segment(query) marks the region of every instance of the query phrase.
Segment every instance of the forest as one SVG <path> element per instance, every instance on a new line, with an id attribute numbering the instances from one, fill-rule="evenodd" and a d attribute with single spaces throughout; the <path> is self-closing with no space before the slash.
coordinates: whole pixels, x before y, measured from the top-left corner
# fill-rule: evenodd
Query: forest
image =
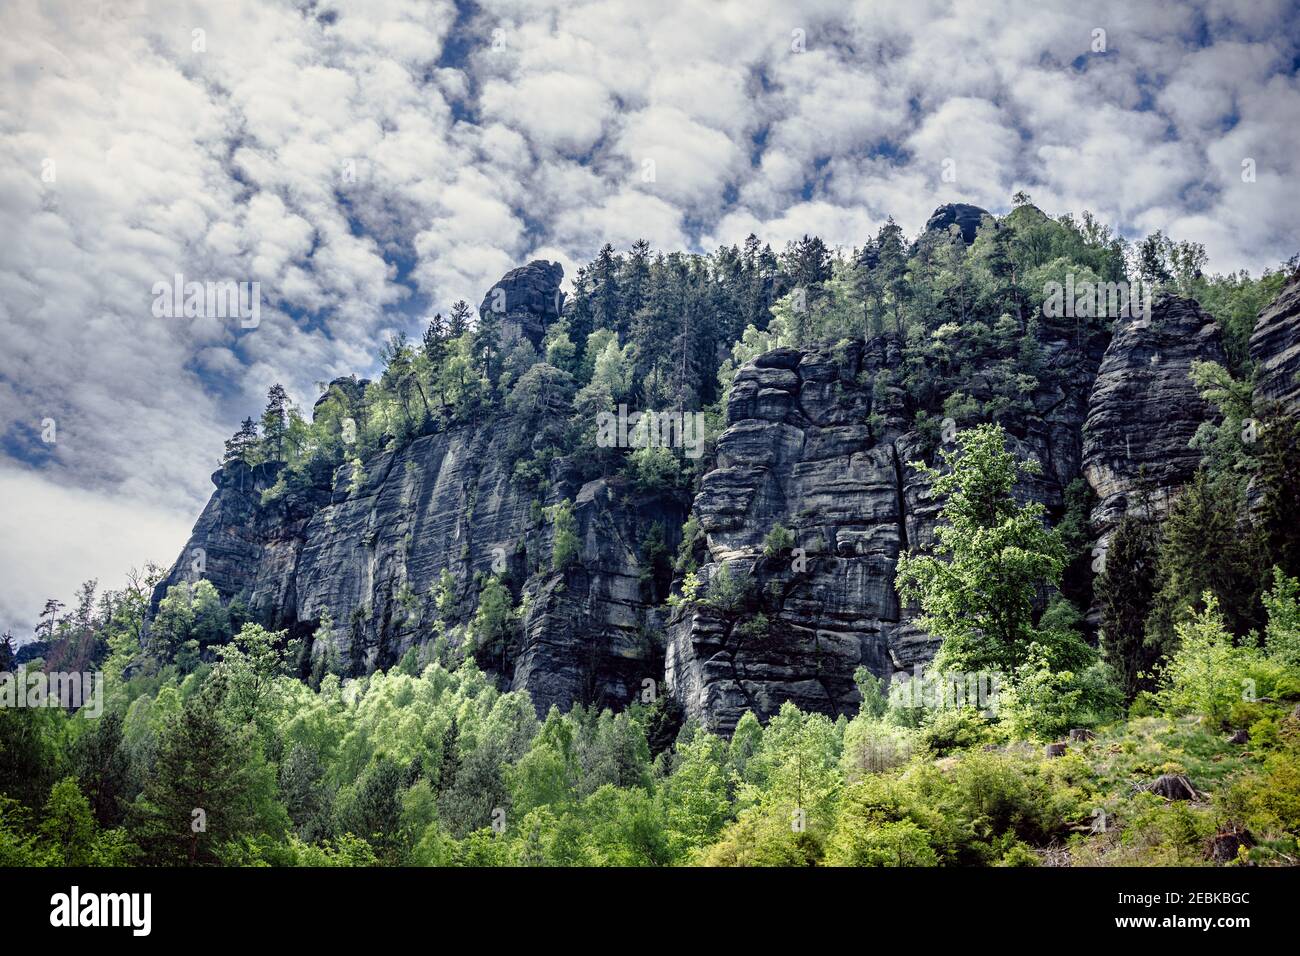
<path id="1" fill-rule="evenodd" d="M 314 410 L 297 408 L 279 384 L 226 444 L 222 468 L 269 474 L 263 504 L 287 507 L 328 494 L 340 473 L 361 484 L 368 459 L 421 438 L 503 417 L 525 424 L 530 441 L 510 450 L 510 479 L 545 500 L 556 461 L 677 500 L 688 513 L 722 431 L 736 369 L 769 350 L 880 341 L 894 360 L 876 389 L 890 393 L 931 448 L 922 469 L 942 505 L 934 549 L 901 558 L 893 586 L 942 644 L 933 671 L 1004 674 L 995 707 L 930 705 L 860 668 L 858 712 L 834 718 L 787 704 L 766 722 L 747 712 L 728 738 L 685 718 L 672 696 L 654 688 L 624 710 L 578 704 L 539 715 L 527 693 L 509 690 L 496 663 L 521 642 L 519 588 L 501 576 L 479 576 L 470 595 L 444 572 L 419 644 L 377 670 L 321 650 L 329 642 L 273 628 L 244 595 L 223 596 L 208 580 L 172 585 L 153 611 L 150 596 L 166 570 L 147 564 L 115 591 L 87 581 L 70 608 L 50 598 L 32 643 L 0 642 L 0 672 L 103 671 L 108 691 L 97 719 L 56 707 L 0 707 L 0 866 L 791 866 L 1294 865 L 1300 852 L 1300 610 L 1300 423 L 1292 410 L 1255 402 L 1249 341 L 1257 316 L 1294 276 L 1296 261 L 1259 275 L 1210 273 L 1203 248 L 1156 233 L 1131 244 L 1089 214 L 1051 218 L 1018 193 L 1007 216 L 987 218 L 970 244 L 956 228 L 908 239 L 891 219 L 856 249 L 832 249 L 808 236 L 777 253 L 754 237 L 706 255 L 604 247 L 583 270 L 539 347 L 463 301 L 433 315 L 418 338 L 397 332 L 383 345 L 376 380 L 323 383 Z M 1070 283 L 1137 282 L 1198 302 L 1219 324 L 1225 361 L 1194 363 L 1191 378 L 1218 415 L 1195 435 L 1200 469 L 1167 509 L 1144 498 L 1118 522 L 1100 568 L 1093 560 L 1089 489 L 1079 480 L 1059 515 L 1015 492 L 1038 466 L 1008 448 L 1036 414 L 1028 396 L 1073 371 L 1044 357 L 1045 331 L 1068 329 L 1078 355 L 1104 350 L 1114 324 L 1106 316 L 1044 316 L 1044 289 Z M 644 551 L 645 574 L 664 582 L 664 605 L 735 611 L 744 587 L 724 574 L 701 582 L 702 534 L 695 516 Z M 705 452 L 695 459 L 665 447 L 614 448 L 596 441 L 597 418 L 621 405 L 703 413 Z M 562 573 L 577 553 L 571 501 L 544 508 L 554 541 L 544 573 Z M 777 525 L 764 543 L 771 554 L 789 553 L 789 531 Z"/>

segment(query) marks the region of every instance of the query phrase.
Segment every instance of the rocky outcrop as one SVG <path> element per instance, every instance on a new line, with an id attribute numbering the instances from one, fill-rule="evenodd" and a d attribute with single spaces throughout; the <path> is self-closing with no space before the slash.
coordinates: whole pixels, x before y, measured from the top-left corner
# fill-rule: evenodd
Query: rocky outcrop
<path id="1" fill-rule="evenodd" d="M 560 263 L 535 260 L 522 267 L 510 271 L 486 294 L 479 310 L 480 314 L 495 313 L 502 319 L 503 342 L 522 334 L 536 347 L 540 347 L 547 326 L 559 318 L 563 310 L 564 296 L 560 289 L 564 269 Z"/>
<path id="2" fill-rule="evenodd" d="M 1279 403 L 1293 410 L 1300 409 L 1300 274 L 1296 274 L 1274 301 L 1260 313 L 1250 340 L 1250 354 L 1257 370 L 1255 393 L 1257 401 Z"/>
<path id="3" fill-rule="evenodd" d="M 899 606 L 893 576 L 900 552 L 931 547 L 939 506 L 911 461 L 933 458 L 934 449 L 913 429 L 901 390 L 889 384 L 900 359 L 887 337 L 823 350 L 776 349 L 737 370 L 727 406 L 727 429 L 717 443 L 716 467 L 705 476 L 693 509 L 707 537 L 707 559 L 698 573 L 705 602 L 677 610 L 669 626 L 665 679 L 687 714 L 714 730 L 728 734 L 746 709 L 767 720 L 788 699 L 803 709 L 835 715 L 855 713 L 860 697 L 852 676 L 859 666 L 883 678 L 930 661 L 937 643 L 911 621 L 916 609 Z M 1045 365 L 1055 368 L 1032 398 L 1037 411 L 1011 432 L 1017 454 L 1040 462 L 1043 472 L 1016 489 L 1022 497 L 1042 501 L 1059 516 L 1066 486 L 1079 474 L 1087 391 L 1100 360 L 1100 347 L 1049 324 L 1041 331 Z M 768 554 L 764 543 L 778 525 L 792 533 L 794 549 Z"/>
<path id="4" fill-rule="evenodd" d="M 242 596 L 256 620 L 308 638 L 328 619 L 333 628 L 311 648 L 313 657 L 328 656 L 346 674 L 393 666 L 413 646 L 428 654 L 441 634 L 456 644 L 474 613 L 483 579 L 500 574 L 522 609 L 518 640 L 478 657 L 508 686 L 529 691 L 539 712 L 583 702 L 621 708 L 663 674 L 662 603 L 670 583 L 666 568 L 657 575 L 646 568 L 645 543 L 653 538 L 671 555 L 686 517 L 682 502 L 601 481 L 581 484 L 578 470 L 562 459 L 552 463 L 544 495 L 513 475 L 514 465 L 550 416 L 568 416 L 568 404 L 559 403 L 515 419 L 504 412 L 483 426 L 460 425 L 370 457 L 357 478 L 346 464 L 320 486 L 262 499 L 275 484 L 280 466 L 230 465 L 213 474 L 215 491 L 177 562 L 155 590 L 154 607 L 172 584 L 206 578 L 228 599 Z M 560 265 L 536 262 L 507 274 L 483 302 L 486 310 L 500 300 L 507 320 L 536 342 L 558 314 Z M 571 499 L 580 542 L 574 561 L 558 572 L 551 569 L 553 528 L 544 508 Z M 347 377 L 331 383 L 347 403 L 359 403 L 366 383 Z M 436 602 L 443 573 L 450 572 L 455 588 L 440 613 Z"/>
<path id="5" fill-rule="evenodd" d="M 1084 432 L 1083 472 L 1099 499 L 1093 513 L 1093 525 L 1103 540 L 1124 513 L 1136 506 L 1140 489 L 1148 496 L 1153 510 L 1162 511 L 1200 464 L 1200 452 L 1188 445 L 1201 423 L 1214 415 L 1214 409 L 1201 399 L 1189 375 L 1193 360 L 1225 361 L 1219 326 L 1196 302 L 1167 295 L 1154 303 L 1149 318 L 1119 318 L 1093 387 Z"/>
<path id="6" fill-rule="evenodd" d="M 947 233 L 951 225 L 959 226 L 963 240 L 968 244 L 973 243 L 984 218 L 990 216 L 989 212 L 974 205 L 963 203 L 950 203 L 938 206 L 926 223 L 925 232 Z"/>
<path id="7" fill-rule="evenodd" d="M 727 734 L 747 709 L 766 720 L 786 701 L 831 715 L 854 713 L 860 700 L 853 673 L 860 667 L 886 678 L 928 662 L 937 646 L 895 596 L 894 571 L 900 554 L 931 547 L 940 505 L 912 461 L 933 461 L 951 434 L 923 429 L 899 382 L 904 362 L 891 336 L 821 348 L 770 350 L 737 369 L 726 403 L 726 426 L 692 506 L 700 527 L 696 600 L 666 604 L 673 582 L 666 556 L 676 552 L 688 508 L 673 494 L 648 492 L 621 479 L 593 479 L 587 462 L 551 460 L 540 485 L 519 479 L 514 464 L 573 411 L 567 400 L 540 400 L 541 408 L 497 407 L 488 423 L 454 425 L 368 458 L 359 476 L 346 466 L 307 489 L 263 496 L 277 486 L 278 466 L 229 465 L 212 476 L 216 490 L 154 600 L 179 581 L 207 578 L 227 597 L 240 595 L 263 623 L 309 637 L 328 618 L 333 626 L 311 649 L 352 675 L 394 664 L 412 647 L 428 656 L 441 639 L 463 643 L 485 578 L 500 575 L 519 609 L 516 635 L 498 647 L 470 649 L 503 685 L 528 691 L 540 712 L 581 702 L 619 708 L 658 692 L 661 679 L 686 715 Z M 1188 376 L 1194 359 L 1224 361 L 1217 325 L 1194 302 L 1166 296 L 1146 319 L 1120 319 L 1110 337 L 1095 323 L 1037 317 L 1038 342 L 1020 355 L 1013 401 L 996 357 L 962 374 L 960 391 L 978 407 L 997 407 L 1016 454 L 1042 466 L 1015 489 L 1018 498 L 1042 502 L 1054 521 L 1064 512 L 1067 487 L 1083 475 L 1099 497 L 1092 518 L 1102 538 L 1144 489 L 1163 508 L 1200 463 L 1188 441 L 1211 413 Z M 1261 317 L 1250 347 L 1260 372 L 1257 396 L 1288 403 L 1300 402 L 1300 290 L 1294 281 Z M 486 297 L 481 310 L 501 316 L 503 332 L 538 344 L 562 308 L 559 264 L 538 261 L 508 273 Z M 577 553 L 556 569 L 553 525 L 546 508 L 572 501 Z M 931 229 L 958 225 L 970 242 L 984 210 L 956 204 L 936 211 Z M 344 377 L 330 388 L 349 406 L 364 401 L 366 382 Z"/>
<path id="8" fill-rule="evenodd" d="M 332 656 L 346 674 L 393 666 L 410 647 L 429 649 L 441 633 L 456 641 L 457 627 L 472 618 L 481 581 L 500 572 L 525 608 L 520 642 L 481 660 L 510 687 L 529 691 L 539 712 L 578 701 L 622 708 L 662 673 L 663 638 L 656 582 L 643 571 L 642 545 L 657 522 L 666 548 L 675 548 L 685 516 L 682 506 L 670 499 L 642 499 L 629 508 L 622 500 L 626 491 L 600 480 L 578 488 L 557 464 L 552 490 L 544 500 L 512 479 L 509 449 L 519 424 L 506 420 L 481 429 L 462 428 L 421 438 L 367 462 L 364 479 L 354 485 L 348 467 L 340 468 L 331 493 L 316 500 L 260 501 L 274 476 L 240 466 L 214 474 L 217 488 L 179 560 L 154 594 L 157 601 L 171 584 L 207 577 L 225 597 L 243 596 L 257 619 L 307 637 L 328 617 L 333 631 L 311 653 Z M 553 529 L 542 507 L 572 498 L 581 546 L 573 564 L 559 572 L 550 572 Z M 438 614 L 436 589 L 444 569 L 452 574 L 454 592 L 450 609 Z"/>

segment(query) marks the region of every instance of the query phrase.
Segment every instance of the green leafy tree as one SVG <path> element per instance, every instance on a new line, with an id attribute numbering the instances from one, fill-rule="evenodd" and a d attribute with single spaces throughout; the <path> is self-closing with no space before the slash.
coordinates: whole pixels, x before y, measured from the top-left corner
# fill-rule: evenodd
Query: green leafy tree
<path id="1" fill-rule="evenodd" d="M 498 660 L 502 673 L 505 673 L 506 660 L 512 637 L 515 617 L 512 598 L 509 590 L 498 576 L 492 576 L 485 581 L 479 596 L 479 601 L 472 625 L 475 651 L 485 661 Z"/>
<path id="2" fill-rule="evenodd" d="M 985 425 L 957 434 L 957 450 L 943 452 L 945 474 L 921 464 L 917 468 L 931 479 L 933 495 L 944 501 L 933 555 L 900 557 L 896 582 L 902 601 L 919 601 L 923 614 L 920 624 L 944 641 L 933 665 L 937 670 L 1011 672 L 1026 660 L 1029 645 L 1037 639 L 1034 602 L 1041 586 L 1058 584 L 1066 556 L 1057 534 L 1044 526 L 1044 507 L 1038 503 L 1018 504 L 1012 492 L 1019 474 L 1036 472 L 1035 463 L 1020 463 L 1005 448 L 1005 434 L 1000 426 Z"/>
<path id="3" fill-rule="evenodd" d="M 727 744 L 722 739 L 696 727 L 690 736 L 678 742 L 672 775 L 664 783 L 662 789 L 669 843 L 676 858 L 682 859 L 706 846 L 716 837 L 731 815 Z"/>
<path id="4" fill-rule="evenodd" d="M 573 512 L 573 502 L 567 499 L 550 508 L 549 512 L 554 531 L 551 568 L 556 572 L 562 571 L 577 560 L 581 549 L 581 541 L 577 533 L 577 522 Z"/>

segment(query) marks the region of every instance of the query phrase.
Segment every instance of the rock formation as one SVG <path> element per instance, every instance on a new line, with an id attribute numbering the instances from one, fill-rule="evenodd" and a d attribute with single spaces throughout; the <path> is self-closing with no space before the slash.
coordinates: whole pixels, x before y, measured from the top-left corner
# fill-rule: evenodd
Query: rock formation
<path id="1" fill-rule="evenodd" d="M 933 456 L 922 435 L 911 429 L 900 389 L 875 386 L 899 360 L 887 337 L 839 348 L 803 352 L 785 348 L 766 353 L 737 371 L 727 410 L 727 429 L 718 442 L 716 468 L 705 477 L 693 509 L 707 535 L 709 561 L 699 572 L 705 588 L 723 571 L 749 588 L 741 613 L 728 615 L 707 604 L 674 616 L 669 633 L 666 679 L 687 713 L 712 729 L 729 733 L 746 709 L 768 718 L 786 701 L 830 714 L 855 713 L 860 697 L 852 676 L 860 665 L 882 678 L 929 662 L 937 644 L 910 620 L 916 609 L 900 608 L 892 580 L 899 553 L 931 546 L 939 504 L 928 497 L 928 484 L 908 463 Z M 1042 475 L 1023 481 L 1020 495 L 1041 501 L 1059 517 L 1068 484 L 1079 474 L 1087 393 L 1100 360 L 1100 343 L 1048 322 L 1040 330 L 1044 364 L 1057 370 L 1032 397 L 1036 412 L 1010 433 L 1018 454 L 1042 464 Z M 764 554 L 764 539 L 778 524 L 794 533 L 797 551 L 772 557 Z"/>
<path id="2" fill-rule="evenodd" d="M 563 277 L 563 267 L 557 262 L 534 260 L 524 266 L 510 271 L 486 294 L 479 310 L 480 315 L 493 311 L 502 317 L 504 343 L 519 335 L 523 335 L 535 346 L 540 346 L 546 327 L 557 319 L 563 311 L 564 297 L 559 287 Z"/>
<path id="3" fill-rule="evenodd" d="M 577 462 L 552 460 L 541 492 L 515 479 L 512 466 L 549 416 L 569 416 L 568 402 L 531 410 L 527 422 L 498 406 L 484 424 L 455 425 L 370 457 L 357 477 L 347 465 L 315 487 L 262 502 L 281 466 L 228 466 L 212 475 L 216 489 L 174 567 L 155 592 L 155 605 L 173 583 L 207 577 L 225 597 L 243 595 L 257 619 L 306 637 L 331 618 L 333 629 L 311 652 L 332 655 L 349 674 L 394 665 L 412 646 L 428 651 L 441 632 L 472 619 L 483 579 L 501 574 L 521 608 L 519 642 L 483 662 L 505 686 L 529 691 L 539 711 L 580 702 L 620 708 L 664 684 L 688 717 L 725 734 L 748 708 L 766 720 L 786 701 L 829 714 L 852 714 L 858 705 L 857 667 L 885 678 L 929 661 L 936 643 L 914 624 L 915 608 L 899 607 L 892 576 L 900 553 L 931 546 L 939 505 L 911 461 L 934 461 L 942 437 L 921 429 L 895 374 L 902 360 L 890 335 L 807 350 L 776 348 L 737 369 L 726 406 L 726 426 L 691 508 L 673 495 L 645 492 L 619 478 L 585 481 Z M 1193 359 L 1224 360 L 1217 325 L 1194 302 L 1166 296 L 1146 320 L 1121 319 L 1110 336 L 1071 319 L 1038 318 L 1038 370 L 1007 430 L 1018 455 L 1039 461 L 1042 474 L 1023 481 L 1016 494 L 1043 503 L 1054 521 L 1062 515 L 1070 483 L 1084 476 L 1099 498 L 1092 517 L 1103 538 L 1145 485 L 1163 506 L 1195 470 L 1199 457 L 1187 442 L 1211 412 L 1188 379 Z M 1261 396 L 1300 405 L 1300 284 L 1293 282 L 1263 314 L 1251 342 Z M 504 276 L 480 307 L 537 345 L 562 308 L 559 264 L 535 261 Z M 672 555 L 691 512 L 704 532 L 696 550 L 702 602 L 669 608 L 670 571 L 645 553 L 649 539 Z M 554 530 L 544 508 L 571 500 L 579 543 L 577 557 L 560 571 L 552 568 Z M 957 203 L 935 211 L 929 229 L 958 225 L 969 242 L 984 211 Z M 977 368 L 961 389 L 985 402 L 997 383 Z M 367 383 L 349 378 L 334 382 L 348 402 L 360 403 Z M 455 591 L 436 608 L 443 571 L 450 573 Z"/>
<path id="4" fill-rule="evenodd" d="M 973 243 L 983 219 L 991 214 L 981 208 L 967 203 L 948 203 L 938 207 L 927 221 L 924 232 L 947 232 L 950 226 L 955 225 L 959 227 L 964 241 L 968 244 Z"/>
<path id="5" fill-rule="evenodd" d="M 655 640 L 663 597 L 641 571 L 638 545 L 658 522 L 669 550 L 677 547 L 685 509 L 671 500 L 644 499 L 626 507 L 626 490 L 598 480 L 580 486 L 563 460 L 554 464 L 546 500 L 511 479 L 515 448 L 528 446 L 528 424 L 504 416 L 486 425 L 455 427 L 370 458 L 358 483 L 346 465 L 339 468 L 330 488 L 292 494 L 263 505 L 261 494 L 273 485 L 280 466 L 228 466 L 212 475 L 216 489 L 177 562 L 154 592 L 154 607 L 172 584 L 206 578 L 226 597 L 243 595 L 259 621 L 309 636 L 327 615 L 334 622 L 328 645 L 313 648 L 313 654 L 332 653 L 347 672 L 358 673 L 395 664 L 409 648 L 433 642 L 434 588 L 444 568 L 453 573 L 456 594 L 447 624 L 464 623 L 473 614 L 481 578 L 503 570 L 519 601 L 527 594 L 522 646 L 498 667 L 507 685 L 529 691 L 540 712 L 579 701 L 621 708 L 662 675 L 662 645 Z M 507 317 L 530 336 L 554 319 L 561 271 L 557 265 L 533 263 L 503 278 Z M 542 508 L 572 498 L 581 546 L 576 562 L 562 573 L 548 573 L 552 531 Z M 343 380 L 359 396 L 362 384 Z"/>
<path id="6" fill-rule="evenodd" d="M 1280 403 L 1291 409 L 1300 408 L 1300 276 L 1292 278 L 1274 301 L 1261 312 L 1250 340 L 1250 354 L 1257 367 L 1255 394 L 1257 399 Z"/>
<path id="7" fill-rule="evenodd" d="M 1100 500 L 1093 512 L 1094 526 L 1103 540 L 1125 511 L 1135 508 L 1140 488 L 1149 496 L 1152 508 L 1163 512 L 1178 488 L 1196 471 L 1201 453 L 1188 445 L 1200 424 L 1215 412 L 1201 399 L 1189 375 L 1193 360 L 1225 361 L 1218 324 L 1193 301 L 1167 295 L 1154 303 L 1149 318 L 1123 318 L 1118 321 L 1093 387 L 1084 432 L 1083 473 Z"/>

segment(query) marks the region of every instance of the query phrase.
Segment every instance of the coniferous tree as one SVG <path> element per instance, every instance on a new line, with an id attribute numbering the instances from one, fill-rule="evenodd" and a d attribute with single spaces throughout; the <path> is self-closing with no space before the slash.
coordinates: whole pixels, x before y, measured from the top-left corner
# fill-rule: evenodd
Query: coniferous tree
<path id="1" fill-rule="evenodd" d="M 881 284 L 889 298 L 894 318 L 895 334 L 900 340 L 903 336 L 905 303 L 911 294 L 906 280 L 907 264 L 902 230 L 891 217 L 881 227 L 876 238 Z"/>
<path id="2" fill-rule="evenodd" d="M 1125 700 L 1130 701 L 1147 685 L 1142 676 L 1149 674 L 1158 657 L 1156 650 L 1146 639 L 1146 623 L 1150 614 L 1158 579 L 1159 533 L 1153 521 L 1141 514 L 1129 514 L 1122 518 L 1110 539 L 1105 555 L 1105 566 L 1096 583 L 1096 594 L 1100 610 L 1100 640 L 1107 659 L 1116 674 Z"/>
<path id="3" fill-rule="evenodd" d="M 469 304 L 463 299 L 453 304 L 447 322 L 447 334 L 449 339 L 458 339 L 469 330 L 470 322 L 473 312 Z"/>
<path id="4" fill-rule="evenodd" d="M 261 417 L 262 447 L 267 458 L 272 461 L 284 461 L 285 446 L 289 425 L 289 399 L 286 391 L 281 384 L 277 383 L 269 389 L 267 405 Z"/>
<path id="5" fill-rule="evenodd" d="M 1148 626 L 1149 638 L 1161 654 L 1170 652 L 1175 642 L 1177 625 L 1204 607 L 1203 595 L 1215 595 L 1232 632 L 1239 635 L 1261 624 L 1257 590 L 1262 577 L 1258 536 L 1238 519 L 1242 504 L 1242 490 L 1233 476 L 1212 477 L 1204 467 L 1187 484 L 1169 510 L 1163 529 L 1160 557 L 1160 585 Z"/>
<path id="6" fill-rule="evenodd" d="M 615 330 L 621 339 L 626 339 L 628 332 L 628 322 L 621 303 L 618 278 L 621 261 L 609 243 L 602 247 L 587 275 L 592 287 L 592 303 L 594 327 Z"/>
<path id="7" fill-rule="evenodd" d="M 251 417 L 247 417 L 243 421 L 239 430 L 229 439 L 225 440 L 225 452 L 223 458 L 223 465 L 229 465 L 239 463 L 247 465 L 255 464 L 259 440 L 257 425 Z"/>
<path id="8" fill-rule="evenodd" d="M 1266 563 L 1280 567 L 1283 572 L 1291 576 L 1300 576 L 1300 522 L 1296 518 L 1296 502 L 1300 500 L 1300 419 L 1273 409 L 1263 416 L 1257 427 L 1257 481 L 1261 494 L 1258 522 L 1266 550 Z"/>
<path id="9" fill-rule="evenodd" d="M 156 762 L 135 810 L 136 832 L 152 863 L 160 864 L 217 864 L 221 845 L 253 830 L 259 821 L 253 810 L 260 789 L 264 797 L 268 780 L 259 780 L 249 753 L 254 744 L 250 728 L 240 730 L 227 723 L 221 703 L 222 681 L 210 677 L 198 694 L 185 703 L 175 723 L 168 728 L 159 743 Z"/>
<path id="10" fill-rule="evenodd" d="M 129 767 L 128 757 L 123 745 L 123 717 L 119 711 L 108 711 L 96 723 L 95 729 L 78 739 L 75 754 L 78 781 L 100 825 L 107 827 L 114 827 L 121 821 L 123 813 L 122 802 L 125 797 Z"/>
<path id="11" fill-rule="evenodd" d="M 499 314 L 489 308 L 480 311 L 480 315 L 478 325 L 474 332 L 474 352 L 477 368 L 490 385 L 496 385 L 498 375 L 501 346 L 501 322 Z"/>

